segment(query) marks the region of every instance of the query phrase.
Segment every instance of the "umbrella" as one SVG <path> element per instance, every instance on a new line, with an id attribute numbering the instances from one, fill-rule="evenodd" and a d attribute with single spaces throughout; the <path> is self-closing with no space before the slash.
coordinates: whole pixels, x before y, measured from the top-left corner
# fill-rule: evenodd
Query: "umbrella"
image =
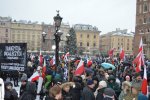
<path id="1" fill-rule="evenodd" d="M 105 69 L 107 69 L 112 68 L 114 71 L 115 67 L 115 66 L 109 63 L 102 63 L 101 66 Z"/>

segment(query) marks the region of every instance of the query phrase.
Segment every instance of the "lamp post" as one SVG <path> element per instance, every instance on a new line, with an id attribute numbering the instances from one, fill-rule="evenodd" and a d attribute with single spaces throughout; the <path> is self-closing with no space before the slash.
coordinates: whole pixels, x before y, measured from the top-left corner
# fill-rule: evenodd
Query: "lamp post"
<path id="1" fill-rule="evenodd" d="M 62 32 L 60 32 L 60 27 L 62 19 L 63 18 L 59 15 L 59 11 L 57 11 L 57 15 L 56 16 L 55 15 L 53 19 L 54 19 L 55 31 L 54 35 L 55 37 L 55 46 L 56 44 L 55 54 L 56 60 L 55 58 L 56 62 L 56 70 L 57 72 L 57 68 L 59 64 L 59 43 L 61 39 L 60 38 L 62 34 Z"/>

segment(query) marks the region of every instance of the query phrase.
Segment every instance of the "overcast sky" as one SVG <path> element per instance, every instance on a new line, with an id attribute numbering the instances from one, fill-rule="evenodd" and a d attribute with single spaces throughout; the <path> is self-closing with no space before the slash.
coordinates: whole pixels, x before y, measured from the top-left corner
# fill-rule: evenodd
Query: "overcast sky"
<path id="1" fill-rule="evenodd" d="M 60 14 L 63 18 L 63 22 L 67 22 L 72 25 L 75 24 L 89 24 L 95 26 L 97 26 L 102 33 L 104 33 L 112 31 L 116 29 L 116 28 L 127 29 L 131 29 L 133 32 L 135 27 L 136 4 L 136 0 L 0 0 L 0 16 L 4 17 L 9 16 L 17 20 L 28 20 L 42 22 L 49 23 L 53 23 L 53 18 L 56 14 L 56 10 L 60 10 Z"/>

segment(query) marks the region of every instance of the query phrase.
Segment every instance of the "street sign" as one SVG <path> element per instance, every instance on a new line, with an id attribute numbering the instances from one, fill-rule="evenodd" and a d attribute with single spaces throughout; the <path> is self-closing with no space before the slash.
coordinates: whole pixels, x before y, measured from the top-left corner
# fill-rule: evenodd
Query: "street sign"
<path id="1" fill-rule="evenodd" d="M 0 43 L 0 67 L 3 72 L 3 70 L 5 71 L 9 71 L 13 70 L 24 71 L 27 63 L 27 44 L 25 43 Z"/>

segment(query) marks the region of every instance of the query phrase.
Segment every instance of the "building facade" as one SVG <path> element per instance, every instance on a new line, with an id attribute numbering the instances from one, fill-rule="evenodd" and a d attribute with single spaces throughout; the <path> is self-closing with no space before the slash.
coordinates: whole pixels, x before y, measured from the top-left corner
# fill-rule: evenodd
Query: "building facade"
<path id="1" fill-rule="evenodd" d="M 41 25 L 36 23 L 35 21 L 35 23 L 24 21 L 12 21 L 11 24 L 11 41 L 9 42 L 14 43 L 27 43 L 27 50 L 30 51 L 30 50 L 33 51 L 39 51 L 41 47 L 41 43 L 42 39 L 41 40 L 42 34 L 42 27 Z"/>
<path id="2" fill-rule="evenodd" d="M 108 54 L 108 51 L 113 48 L 115 48 L 114 55 L 118 55 L 120 51 L 121 47 L 125 52 L 125 54 L 129 54 L 127 55 L 133 54 L 133 44 L 134 34 L 132 32 L 128 32 L 128 31 L 127 29 L 121 30 L 118 28 L 117 27 L 116 31 L 113 31 L 106 34 L 100 35 L 100 50 L 101 54 Z"/>
<path id="3" fill-rule="evenodd" d="M 90 54 L 92 55 L 97 53 L 98 55 L 99 51 L 99 38 L 100 32 L 97 27 L 93 27 L 92 25 L 78 24 L 77 24 L 72 27 L 75 29 L 77 41 L 78 52 L 82 51 L 84 55 L 85 54 Z"/>
<path id="4" fill-rule="evenodd" d="M 0 43 L 7 43 L 11 41 L 11 34 L 10 36 L 11 29 L 10 31 L 11 21 L 12 19 L 9 17 L 0 17 Z"/>
<path id="5" fill-rule="evenodd" d="M 144 53 L 149 59 L 150 57 L 150 0 L 137 0 L 136 5 L 136 25 L 135 30 L 134 45 L 134 51 L 135 55 L 137 55 L 140 41 L 141 37 L 143 39 L 144 49 Z"/>

